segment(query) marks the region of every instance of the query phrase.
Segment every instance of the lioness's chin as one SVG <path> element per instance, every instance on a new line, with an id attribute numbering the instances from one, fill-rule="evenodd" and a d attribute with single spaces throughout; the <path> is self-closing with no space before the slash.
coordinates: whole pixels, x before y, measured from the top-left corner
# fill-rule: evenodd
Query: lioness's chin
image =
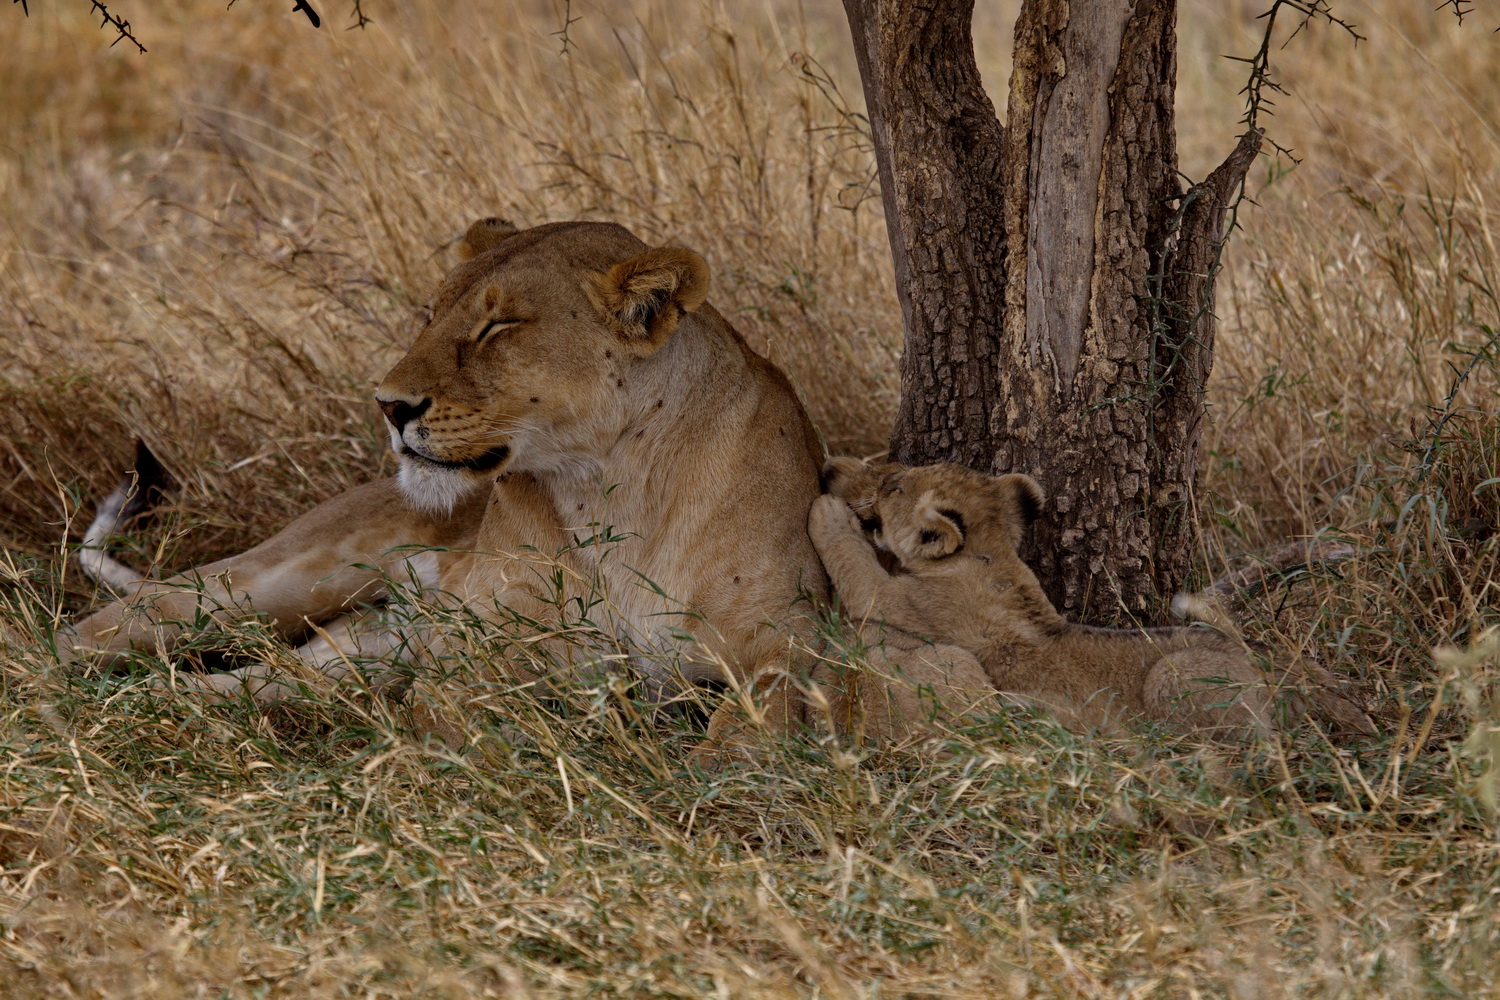
<path id="1" fill-rule="evenodd" d="M 397 482 L 400 490 L 413 507 L 430 514 L 446 516 L 451 514 L 458 501 L 465 495 L 491 481 L 493 477 L 480 475 L 468 470 L 442 468 L 418 459 L 402 458 Z"/>

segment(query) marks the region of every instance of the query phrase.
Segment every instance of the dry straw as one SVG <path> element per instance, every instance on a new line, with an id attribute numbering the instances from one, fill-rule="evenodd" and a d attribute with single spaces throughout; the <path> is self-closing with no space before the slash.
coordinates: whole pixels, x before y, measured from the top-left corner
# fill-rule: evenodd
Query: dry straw
<path id="1" fill-rule="evenodd" d="M 1500 58 L 1481 9 L 1465 27 L 1421 4 L 1345 3 L 1367 42 L 1313 29 L 1277 56 L 1287 96 L 1268 125 L 1305 160 L 1258 166 L 1222 295 L 1201 566 L 1205 579 L 1291 538 L 1322 535 L 1352 544 L 1353 558 L 1253 593 L 1239 612 L 1247 632 L 1319 658 L 1372 704 L 1383 735 L 1359 742 L 1307 725 L 1241 759 L 1167 741 L 1080 741 L 1020 712 L 951 736 L 941 756 L 919 746 L 856 752 L 813 740 L 787 743 L 756 768 L 708 778 L 683 772 L 684 751 L 700 734 L 703 706 L 654 715 L 617 689 L 540 692 L 457 662 L 468 689 L 423 678 L 407 706 L 311 684 L 304 699 L 272 714 L 150 695 L 139 684 L 160 657 L 126 678 L 67 678 L 47 649 L 56 622 L 92 599 L 60 557 L 81 508 L 109 488 L 137 432 L 157 446 L 183 484 L 179 503 L 123 557 L 173 570 L 247 545 L 322 497 L 390 470 L 369 389 L 411 338 L 455 236 L 475 216 L 618 219 L 648 240 L 696 247 L 713 266 L 712 300 L 755 344 L 788 368 L 833 449 L 878 451 L 895 399 L 899 322 L 856 82 L 836 4 L 364 4 L 371 25 L 346 33 L 331 0 L 320 32 L 275 4 L 116 6 L 151 52 L 110 49 L 83 4 L 9 11 L 0 105 L 0 644 L 0 994 L 7 996 L 1347 997 L 1494 994 L 1500 945 L 1493 768 L 1496 530 L 1496 191 L 1500 186 Z M 1181 133 L 1184 170 L 1198 176 L 1227 149 L 1238 112 L 1236 66 L 1217 57 L 1254 48 L 1248 5 L 1198 0 L 1182 4 Z M 190 661 L 243 653 L 290 664 L 287 652 L 250 623 L 187 654 Z M 1003 86 L 1009 4 L 981 11 L 980 47 L 991 86 Z M 457 752 L 411 736 L 410 711 L 450 720 L 468 746 Z M 467 616 L 429 605 L 462 644 L 503 653 Z"/>

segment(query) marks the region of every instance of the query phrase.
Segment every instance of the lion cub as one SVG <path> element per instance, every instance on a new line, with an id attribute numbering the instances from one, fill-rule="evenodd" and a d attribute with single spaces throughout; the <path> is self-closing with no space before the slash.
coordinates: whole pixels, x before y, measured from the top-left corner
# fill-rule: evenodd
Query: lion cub
<path id="1" fill-rule="evenodd" d="M 832 459 L 824 469 L 830 495 L 819 496 L 810 512 L 809 533 L 850 615 L 871 621 L 973 653 L 996 691 L 1048 707 L 1066 724 L 1083 730 L 1110 726 L 1136 716 L 1224 740 L 1242 741 L 1265 732 L 1271 724 L 1272 695 L 1263 675 L 1237 641 L 1201 628 L 1106 629 L 1073 624 L 1056 612 L 1016 550 L 1022 534 L 1037 515 L 1043 496 L 1039 484 L 1025 475 L 986 476 L 952 464 L 909 467 L 893 464 L 871 467 L 853 459 Z M 886 571 L 865 532 L 895 560 L 897 573 Z"/>
<path id="2" fill-rule="evenodd" d="M 822 662 L 814 669 L 812 678 L 824 694 L 835 731 L 855 742 L 878 746 L 933 734 L 933 723 L 963 724 L 997 709 L 1000 696 L 974 655 L 955 645 L 930 642 L 878 620 L 860 622 L 857 636 L 863 648 L 863 663 L 858 669 Z"/>

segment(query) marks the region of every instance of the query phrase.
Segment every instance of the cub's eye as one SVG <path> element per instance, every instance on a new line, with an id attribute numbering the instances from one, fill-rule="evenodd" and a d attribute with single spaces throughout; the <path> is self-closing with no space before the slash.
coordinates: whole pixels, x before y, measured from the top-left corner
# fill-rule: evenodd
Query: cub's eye
<path id="1" fill-rule="evenodd" d="M 517 319 L 503 319 L 501 320 L 490 320 L 483 326 L 473 340 L 473 345 L 478 346 L 485 342 L 492 335 L 518 325 L 522 321 Z"/>

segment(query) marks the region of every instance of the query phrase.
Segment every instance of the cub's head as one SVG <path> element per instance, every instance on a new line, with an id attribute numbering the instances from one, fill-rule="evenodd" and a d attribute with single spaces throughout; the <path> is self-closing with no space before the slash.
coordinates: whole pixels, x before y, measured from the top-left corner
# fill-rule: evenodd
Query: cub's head
<path id="1" fill-rule="evenodd" d="M 872 535 L 881 527 L 875 508 L 879 488 L 885 477 L 905 469 L 902 464 L 890 462 L 868 462 L 850 456 L 835 456 L 827 459 L 822 470 L 822 483 L 824 491 L 845 501 L 859 519 L 863 529 Z"/>
<path id="2" fill-rule="evenodd" d="M 709 271 L 699 254 L 677 247 L 649 248 L 621 226 L 598 223 L 558 223 L 520 231 L 493 217 L 472 224 L 459 249 L 465 261 L 448 274 L 437 294 L 431 318 L 409 351 L 384 378 L 375 397 L 388 421 L 392 447 L 401 459 L 400 483 L 409 500 L 421 507 L 445 512 L 468 489 L 489 481 L 504 468 L 527 472 L 574 471 L 585 474 L 615 439 L 622 424 L 644 404 L 632 390 L 640 371 L 705 300 Z"/>
<path id="3" fill-rule="evenodd" d="M 879 547 L 889 550 L 903 566 L 912 567 L 968 551 L 988 557 L 1013 555 L 1024 534 L 1037 517 L 1043 501 L 1043 491 L 1033 478 L 1020 474 L 988 476 L 952 463 L 910 467 L 895 463 L 867 464 L 854 459 L 834 458 L 824 466 L 824 479 L 830 493 L 846 501 Z"/>

